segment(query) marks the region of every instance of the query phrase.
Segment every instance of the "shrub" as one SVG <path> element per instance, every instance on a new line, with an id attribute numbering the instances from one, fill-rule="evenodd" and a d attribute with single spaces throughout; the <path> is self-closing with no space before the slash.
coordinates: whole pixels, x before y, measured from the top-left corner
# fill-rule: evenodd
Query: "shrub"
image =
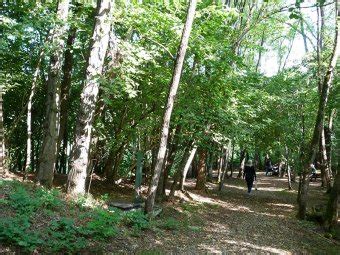
<path id="1" fill-rule="evenodd" d="M 0 240 L 8 243 L 16 245 L 21 247 L 25 250 L 32 251 L 39 245 L 40 245 L 44 242 L 38 234 L 33 232 L 29 230 L 31 225 L 28 216 L 24 215 L 19 215 L 16 217 L 2 218 L 0 221 Z"/>
<path id="2" fill-rule="evenodd" d="M 137 230 L 141 230 L 149 228 L 149 222 L 147 216 L 140 210 L 136 210 L 134 211 L 130 211 L 126 213 L 123 219 L 123 222 L 126 226 L 131 227 L 132 227 Z"/>
<path id="3" fill-rule="evenodd" d="M 119 212 L 115 212 L 105 211 L 101 209 L 98 209 L 91 213 L 92 214 L 87 214 L 87 217 L 90 217 L 90 221 L 84 226 L 80 228 L 80 232 L 85 235 L 91 235 L 94 239 L 99 239 L 116 236 L 118 232 L 117 225 L 120 221 L 122 217 L 120 213 Z"/>

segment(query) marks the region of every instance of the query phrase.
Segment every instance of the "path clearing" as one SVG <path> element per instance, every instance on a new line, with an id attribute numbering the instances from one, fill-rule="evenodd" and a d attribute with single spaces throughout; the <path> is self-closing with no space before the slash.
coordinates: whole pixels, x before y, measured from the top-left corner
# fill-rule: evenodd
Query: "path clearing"
<path id="1" fill-rule="evenodd" d="M 188 253 L 192 254 L 203 253 L 217 253 L 221 254 L 240 253 L 281 254 L 290 254 L 294 253 L 307 254 L 311 253 L 318 254 L 339 254 L 340 250 L 339 243 L 324 237 L 319 226 L 311 222 L 299 221 L 295 218 L 296 210 L 296 197 L 297 183 L 293 184 L 293 191 L 286 190 L 287 182 L 285 178 L 266 176 L 261 172 L 258 177 L 258 190 L 253 192 L 253 196 L 247 196 L 244 181 L 239 179 L 226 179 L 224 190 L 220 193 L 217 192 L 217 185 L 209 183 L 207 193 L 200 193 L 190 189 L 194 184 L 194 180 L 188 180 L 189 193 L 194 201 L 181 203 L 173 208 L 174 204 L 168 204 L 165 210 L 165 214 L 169 214 L 183 222 L 187 221 L 189 228 L 197 231 L 180 230 L 161 232 L 145 236 L 138 240 L 139 246 L 136 250 L 142 253 L 147 251 L 173 253 Z M 311 183 L 311 206 L 324 203 L 326 197 L 320 188 L 320 183 Z"/>

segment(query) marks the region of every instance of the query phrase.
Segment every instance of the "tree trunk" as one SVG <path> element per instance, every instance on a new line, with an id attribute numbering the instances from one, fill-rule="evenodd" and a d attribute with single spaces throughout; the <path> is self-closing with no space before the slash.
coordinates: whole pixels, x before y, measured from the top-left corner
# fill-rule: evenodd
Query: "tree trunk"
<path id="1" fill-rule="evenodd" d="M 184 59 L 188 44 L 190 34 L 194 18 L 197 0 L 190 0 L 188 10 L 186 22 L 183 31 L 180 45 L 178 50 L 171 82 L 170 87 L 169 95 L 164 115 L 163 120 L 161 135 L 161 139 L 158 152 L 156 165 L 150 185 L 148 190 L 148 194 L 145 208 L 145 212 L 149 213 L 153 210 L 157 187 L 166 151 L 168 135 L 169 131 L 170 120 L 177 91 L 181 75 Z"/>
<path id="2" fill-rule="evenodd" d="M 214 156 L 214 152 L 212 151 L 209 152 L 208 161 L 207 167 L 208 175 L 208 181 L 210 181 L 210 183 L 213 179 L 213 170 Z"/>
<path id="3" fill-rule="evenodd" d="M 165 166 L 164 169 L 163 179 L 162 192 L 161 196 L 164 197 L 166 196 L 165 189 L 166 191 L 166 187 L 168 180 L 169 173 L 171 169 L 174 162 L 178 146 L 179 142 L 179 137 L 181 130 L 181 126 L 179 125 L 178 124 L 175 130 L 175 133 L 173 134 L 173 138 L 170 146 L 167 158 L 167 161 Z"/>
<path id="4" fill-rule="evenodd" d="M 198 172 L 196 185 L 195 189 L 199 190 L 203 190 L 205 189 L 206 179 L 206 159 L 207 153 L 205 149 L 200 149 L 199 152 L 199 157 Z"/>
<path id="5" fill-rule="evenodd" d="M 229 161 L 229 157 L 231 148 L 230 149 L 231 145 L 231 143 L 230 140 L 226 149 L 225 158 L 225 165 L 224 170 L 222 176 L 221 182 L 219 184 L 219 191 L 221 191 L 223 187 L 225 179 L 225 177 L 227 174 L 228 165 Z"/>
<path id="6" fill-rule="evenodd" d="M 221 180 L 222 170 L 223 172 L 224 159 L 224 155 L 225 155 L 223 146 L 222 145 L 219 159 L 218 178 L 218 182 L 219 184 Z"/>
<path id="7" fill-rule="evenodd" d="M 327 191 L 330 191 L 331 186 L 331 182 L 330 173 L 327 162 L 328 162 L 326 151 L 325 133 L 325 129 L 323 124 L 320 137 L 319 148 L 319 150 L 321 161 L 320 160 L 321 166 L 321 171 L 322 183 L 322 187 L 326 188 Z"/>
<path id="8" fill-rule="evenodd" d="M 4 152 L 5 154 L 4 145 L 4 134 L 3 115 L 3 96 L 2 98 L 3 93 L 2 86 L 0 86 L 0 176 L 5 177 L 5 176 L 7 173 L 6 168 L 4 165 Z"/>
<path id="9" fill-rule="evenodd" d="M 323 125 L 326 105 L 328 100 L 330 88 L 332 83 L 334 73 L 334 69 L 336 66 L 339 48 L 339 38 L 338 27 L 339 25 L 337 19 L 338 13 L 337 9 L 337 5 L 335 3 L 336 23 L 334 45 L 331 56 L 329 65 L 324 79 L 320 97 L 317 115 L 314 129 L 312 138 L 306 160 L 304 165 L 303 174 L 303 179 L 301 183 L 300 197 L 298 198 L 299 203 L 298 218 L 305 219 L 307 206 L 307 201 L 309 181 L 309 167 L 314 161 Z"/>
<path id="10" fill-rule="evenodd" d="M 197 150 L 197 146 L 195 144 L 190 152 L 190 155 L 187 160 L 182 172 L 181 172 L 180 189 L 180 190 L 184 191 L 185 190 L 184 185 L 185 187 L 185 180 L 190 166 L 193 160 Z"/>
<path id="11" fill-rule="evenodd" d="M 240 162 L 239 173 L 237 177 L 237 178 L 241 178 L 243 174 L 245 164 L 246 158 L 246 149 L 242 149 L 240 153 Z"/>
<path id="12" fill-rule="evenodd" d="M 230 176 L 228 177 L 232 178 L 233 174 L 234 166 L 233 167 L 234 157 L 235 146 L 235 142 L 233 139 L 232 144 L 231 160 L 229 165 L 230 169 Z"/>
<path id="13" fill-rule="evenodd" d="M 71 194 L 85 194 L 85 183 L 87 175 L 87 171 L 93 122 L 96 105 L 98 99 L 99 85 L 98 76 L 102 74 L 103 66 L 106 53 L 108 47 L 110 27 L 111 27 L 111 7 L 113 4 L 113 0 L 98 0 L 97 5 L 97 14 L 93 32 L 91 47 L 86 74 L 86 80 L 81 95 L 80 110 L 78 114 L 78 120 L 76 126 L 74 146 L 71 155 L 71 170 L 68 177 L 67 192 Z"/>
<path id="14" fill-rule="evenodd" d="M 67 128 L 67 124 L 69 104 L 69 94 L 71 85 L 71 81 L 73 66 L 73 54 L 72 48 L 76 35 L 76 28 L 72 27 L 69 32 L 66 44 L 67 48 L 65 52 L 65 57 L 64 64 L 62 68 L 63 72 L 63 78 L 61 84 L 61 88 L 60 117 L 60 128 L 57 147 L 57 153 L 61 152 L 60 153 L 59 162 L 59 167 L 61 173 L 64 170 L 66 162 L 66 154 L 65 156 L 66 151 L 68 136 Z M 62 142 L 63 144 L 61 151 L 60 149 Z"/>
<path id="15" fill-rule="evenodd" d="M 170 189 L 169 198 L 170 201 L 174 196 L 175 192 L 178 188 L 178 187 L 177 183 L 181 181 L 181 176 L 184 168 L 185 168 L 187 161 L 190 156 L 190 147 L 186 147 L 181 160 L 174 176 L 174 179 Z"/>
<path id="16" fill-rule="evenodd" d="M 291 180 L 291 172 L 289 164 L 289 151 L 287 146 L 285 147 L 286 161 L 286 169 L 288 181 L 288 189 L 290 190 L 292 189 Z"/>
<path id="17" fill-rule="evenodd" d="M 34 97 L 38 81 L 41 63 L 44 56 L 44 52 L 43 49 L 40 53 L 37 65 L 34 73 L 33 76 L 32 84 L 30 94 L 27 105 L 27 122 L 26 120 L 27 128 L 27 136 L 26 157 L 26 163 L 25 168 L 24 179 L 28 178 L 27 177 L 27 173 L 31 170 L 32 170 L 32 111 L 33 97 Z"/>
<path id="18" fill-rule="evenodd" d="M 282 178 L 284 177 L 285 170 L 283 166 L 284 165 L 284 161 L 282 160 L 285 160 L 281 158 L 278 169 L 279 173 L 279 177 Z"/>
<path id="19" fill-rule="evenodd" d="M 258 72 L 261 62 L 262 54 L 262 48 L 264 44 L 265 38 L 265 30 L 263 30 L 261 38 L 260 46 L 258 56 L 258 60 L 257 62 L 255 71 Z"/>
<path id="20" fill-rule="evenodd" d="M 336 109 L 334 107 L 331 112 L 329 117 L 328 124 L 325 128 L 325 136 L 326 148 L 327 162 L 327 166 L 331 174 L 332 172 L 333 174 L 332 167 L 332 139 L 333 125 L 333 121 L 335 117 L 336 113 Z"/>
<path id="21" fill-rule="evenodd" d="M 156 196 L 155 198 L 157 202 L 159 202 L 163 201 L 164 197 L 163 196 L 163 188 L 165 184 L 164 185 L 164 180 L 165 170 L 168 158 L 169 150 L 168 148 L 166 151 L 166 153 L 164 158 L 163 165 L 161 171 L 159 180 L 156 192 Z"/>
<path id="22" fill-rule="evenodd" d="M 54 50 L 51 55 L 50 60 L 50 67 L 48 75 L 47 88 L 46 120 L 44 130 L 44 136 L 42 146 L 40 153 L 39 164 L 38 168 L 37 181 L 41 184 L 49 188 L 52 186 L 56 163 L 57 155 L 57 145 L 59 132 L 60 116 L 60 77 L 62 66 L 63 55 L 65 48 L 65 41 L 63 37 L 67 29 L 66 23 L 69 10 L 69 4 L 70 0 L 61 0 L 58 5 L 57 18 L 64 24 L 60 25 L 57 25 L 51 33 L 52 38 L 51 41 L 54 46 Z"/>
<path id="23" fill-rule="evenodd" d="M 139 150 L 141 149 L 139 147 L 138 150 L 136 157 L 137 159 L 136 167 L 135 182 L 135 201 L 140 201 L 141 197 L 141 188 L 142 180 L 143 162 L 143 152 Z"/>
<path id="24" fill-rule="evenodd" d="M 325 214 L 325 221 L 326 227 L 330 230 L 331 230 L 336 226 L 338 219 L 338 207 L 340 188 L 340 173 L 339 166 L 338 164 L 338 169 L 335 178 L 333 186 L 331 189 L 329 196 L 327 207 Z"/>

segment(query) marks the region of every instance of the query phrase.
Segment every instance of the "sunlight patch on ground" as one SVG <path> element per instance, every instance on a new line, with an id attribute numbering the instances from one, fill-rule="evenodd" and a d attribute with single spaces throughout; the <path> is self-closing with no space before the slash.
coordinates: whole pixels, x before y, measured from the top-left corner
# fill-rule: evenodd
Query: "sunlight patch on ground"
<path id="1" fill-rule="evenodd" d="M 256 245 L 246 242 L 237 241 L 229 240 L 227 240 L 223 241 L 229 244 L 232 244 L 248 248 L 253 249 L 260 250 L 258 251 L 268 252 L 276 254 L 283 254 L 288 255 L 292 254 L 291 252 L 284 250 L 267 246 L 262 246 Z"/>
<path id="2" fill-rule="evenodd" d="M 260 191 L 283 191 L 286 189 L 282 188 L 268 187 L 261 187 L 261 183 L 258 183 L 258 188 L 256 188 Z M 224 187 L 226 187 L 233 188 L 241 190 L 246 190 L 246 187 L 242 187 L 234 185 L 226 184 L 225 182 Z"/>
<path id="3" fill-rule="evenodd" d="M 267 203 L 268 205 L 272 205 L 280 207 L 290 208 L 293 209 L 294 207 L 294 205 L 290 204 L 276 203 Z"/>
<path id="4" fill-rule="evenodd" d="M 267 216 L 274 217 L 282 218 L 286 218 L 286 216 L 281 214 L 275 214 L 267 213 L 257 212 L 256 214 Z"/>
<path id="5" fill-rule="evenodd" d="M 227 254 L 231 252 L 239 252 L 249 254 L 258 253 L 260 252 L 265 254 L 269 253 L 274 254 L 281 254 L 288 255 L 292 254 L 291 252 L 284 250 L 267 246 L 260 246 L 256 245 L 246 242 L 237 241 L 229 240 L 223 240 L 223 243 L 226 243 L 230 245 L 234 245 L 238 247 L 236 248 L 228 246 L 228 248 L 224 248 L 220 247 L 210 246 L 203 244 L 199 245 L 200 249 L 202 249 L 206 250 L 208 254 Z"/>

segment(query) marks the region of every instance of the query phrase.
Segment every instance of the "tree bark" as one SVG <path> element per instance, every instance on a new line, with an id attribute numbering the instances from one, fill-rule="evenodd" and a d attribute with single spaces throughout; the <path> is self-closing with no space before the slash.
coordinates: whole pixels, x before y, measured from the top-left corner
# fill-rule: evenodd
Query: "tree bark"
<path id="1" fill-rule="evenodd" d="M 113 4 L 113 0 L 97 0 L 97 14 L 93 32 L 90 54 L 88 61 L 88 66 L 86 72 L 86 79 L 84 87 L 81 94 L 80 110 L 78 114 L 78 120 L 76 126 L 75 139 L 73 149 L 71 155 L 71 170 L 68 176 L 67 192 L 73 195 L 80 194 L 85 194 L 85 183 L 87 175 L 87 171 L 89 155 L 94 114 L 98 98 L 99 86 L 98 76 L 102 74 L 103 66 L 106 53 L 108 47 L 110 27 L 111 27 L 111 7 Z"/>
<path id="2" fill-rule="evenodd" d="M 38 62 L 34 73 L 33 76 L 32 84 L 30 94 L 27 105 L 27 122 L 26 120 L 27 128 L 27 135 L 26 156 L 26 163 L 25 168 L 24 179 L 26 179 L 27 175 L 27 174 L 31 169 L 32 171 L 32 113 L 33 97 L 34 97 L 38 81 L 41 63 L 44 56 L 44 52 L 45 51 L 41 50 L 38 60 Z"/>
<path id="3" fill-rule="evenodd" d="M 329 198 L 325 214 L 325 224 L 328 229 L 331 230 L 336 226 L 338 219 L 338 207 L 340 188 L 340 173 L 339 166 L 338 164 L 338 169 L 335 178 L 333 186 L 330 191 Z"/>
<path id="4" fill-rule="evenodd" d="M 289 164 L 289 150 L 287 146 L 285 148 L 286 165 L 286 169 L 288 181 L 288 189 L 290 190 L 292 189 L 291 180 L 291 172 Z"/>
<path id="5" fill-rule="evenodd" d="M 235 142 L 233 139 L 232 144 L 231 160 L 229 165 L 230 171 L 229 179 L 230 177 L 231 179 L 233 175 L 234 165 L 233 167 L 234 157 L 235 146 Z"/>
<path id="6" fill-rule="evenodd" d="M 186 178 L 190 165 L 191 165 L 194 158 L 197 150 L 197 146 L 195 144 L 190 152 L 190 155 L 187 160 L 182 172 L 181 173 L 180 188 L 183 192 L 185 190 L 184 185 L 185 187 L 185 182 Z"/>
<path id="7" fill-rule="evenodd" d="M 199 158 L 198 171 L 197 180 L 196 184 L 195 189 L 199 190 L 203 190 L 205 189 L 206 179 L 206 159 L 207 153 L 205 149 L 200 149 L 199 152 Z"/>
<path id="8" fill-rule="evenodd" d="M 40 153 L 37 180 L 41 184 L 49 188 L 52 187 L 53 179 L 56 165 L 57 153 L 57 145 L 59 132 L 60 118 L 60 77 L 62 66 L 63 55 L 65 48 L 65 41 L 63 37 L 67 29 L 66 23 L 68 15 L 70 0 L 62 0 L 58 2 L 57 18 L 64 24 L 60 25 L 57 25 L 53 30 L 51 34 L 52 37 L 51 42 L 55 49 L 52 53 L 50 59 L 50 67 L 48 75 L 47 88 L 46 120 L 44 130 L 44 136 L 42 146 Z"/>
<path id="9" fill-rule="evenodd" d="M 221 180 L 222 170 L 223 172 L 224 158 L 225 154 L 223 146 L 221 148 L 219 160 L 218 176 L 217 180 L 218 178 L 218 182 L 219 184 Z"/>
<path id="10" fill-rule="evenodd" d="M 240 153 L 240 163 L 239 172 L 237 178 L 241 178 L 243 174 L 245 164 L 246 158 L 246 149 L 242 149 Z"/>
<path id="11" fill-rule="evenodd" d="M 181 75 L 184 59 L 188 44 L 190 34 L 194 18 L 197 0 L 190 0 L 188 9 L 186 22 L 183 31 L 180 45 L 178 50 L 171 82 L 170 87 L 169 95 L 164 115 L 163 120 L 161 135 L 161 139 L 158 152 L 156 164 L 151 182 L 148 190 L 148 194 L 145 208 L 145 212 L 149 213 L 153 210 L 156 193 L 157 188 L 160 175 L 163 164 L 166 151 L 169 130 L 170 120 L 177 91 Z"/>
<path id="12" fill-rule="evenodd" d="M 328 124 L 329 125 L 325 126 L 325 136 L 326 148 L 327 162 L 327 166 L 331 174 L 332 172 L 333 174 L 332 167 L 332 141 L 333 125 L 333 121 L 336 115 L 336 110 L 334 107 L 331 112 L 329 117 Z"/>
<path id="13" fill-rule="evenodd" d="M 262 54 L 262 48 L 264 44 L 265 38 L 265 31 L 263 30 L 261 38 L 260 47 L 258 55 L 258 60 L 257 62 L 255 71 L 258 72 L 261 62 Z"/>
<path id="14" fill-rule="evenodd" d="M 224 170 L 222 176 L 221 182 L 219 184 L 219 191 L 221 191 L 223 187 L 225 179 L 226 174 L 227 176 L 227 171 L 229 162 L 229 158 L 231 147 L 231 143 L 230 140 L 226 149 L 225 156 L 225 165 Z"/>
<path id="15" fill-rule="evenodd" d="M 1 85 L 0 88 L 0 176 L 5 177 L 5 176 L 7 173 L 6 168 L 4 165 L 4 152 L 5 154 L 4 146 L 5 148 L 4 139 L 4 134 L 3 115 L 3 99 L 2 94 L 3 96 L 3 90 Z"/>
<path id="16" fill-rule="evenodd" d="M 321 171 L 322 183 L 322 187 L 326 188 L 327 191 L 330 191 L 331 185 L 331 180 L 330 173 L 327 162 L 328 162 L 326 151 L 325 131 L 324 125 L 323 124 L 320 137 L 319 148 L 320 157 L 321 161 L 320 160 L 321 166 Z"/>
<path id="17" fill-rule="evenodd" d="M 337 4 L 335 4 L 336 21 L 334 44 L 331 56 L 330 61 L 323 83 L 321 92 L 316 120 L 312 138 L 306 160 L 304 165 L 303 174 L 303 178 L 301 184 L 300 196 L 298 199 L 299 203 L 298 218 L 301 219 L 305 219 L 307 206 L 307 201 L 309 182 L 309 167 L 314 161 L 323 125 L 325 112 L 325 108 L 327 103 L 332 82 L 334 74 L 334 70 L 336 66 L 339 48 L 339 38 L 338 28 L 339 24 L 338 18 L 339 14 L 337 8 Z"/>
<path id="18" fill-rule="evenodd" d="M 76 35 L 76 28 L 72 27 L 69 32 L 66 44 L 67 48 L 65 52 L 65 57 L 64 64 L 62 68 L 63 74 L 63 78 L 61 84 L 61 91 L 60 114 L 60 128 L 57 147 L 57 153 L 61 152 L 60 153 L 59 162 L 59 168 L 60 172 L 65 171 L 66 163 L 65 165 L 66 154 L 65 156 L 66 151 L 68 136 L 67 128 L 67 124 L 69 104 L 69 96 L 71 84 L 71 80 L 73 67 L 73 57 L 72 48 Z M 60 148 L 63 142 L 62 151 Z"/>

